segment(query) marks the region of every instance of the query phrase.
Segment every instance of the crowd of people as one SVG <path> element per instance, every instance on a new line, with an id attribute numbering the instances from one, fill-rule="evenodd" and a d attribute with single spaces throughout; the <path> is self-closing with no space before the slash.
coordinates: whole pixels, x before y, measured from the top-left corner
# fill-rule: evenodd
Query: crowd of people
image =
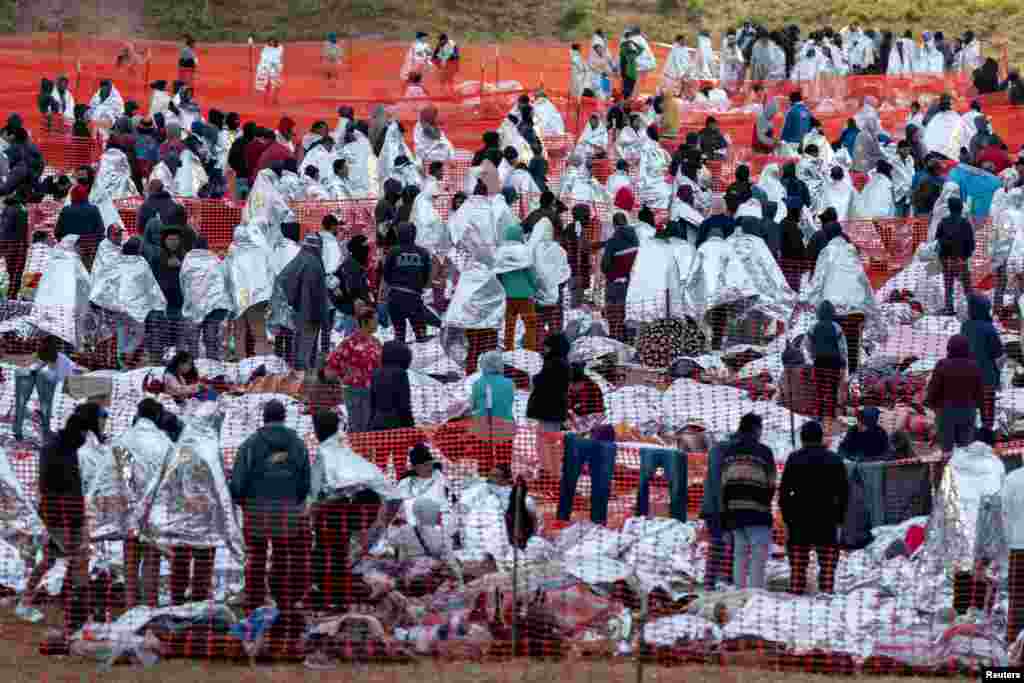
<path id="1" fill-rule="evenodd" d="M 993 453 L 996 405 L 1008 353 L 993 317 L 1017 310 L 1023 274 L 1024 156 L 994 134 L 980 99 L 960 114 L 948 93 L 924 109 L 914 102 L 902 131 L 883 131 L 877 99 L 868 96 L 836 140 L 829 140 L 797 84 L 785 110 L 756 83 L 749 90 L 753 149 L 788 158 L 757 173 L 742 163 L 716 192 L 711 170 L 737 147 L 710 117 L 671 151 L 660 140 L 685 111 L 731 102 L 743 81 L 813 81 L 822 75 L 970 72 L 979 95 L 1008 89 L 1012 104 L 1024 100 L 1015 72 L 1001 80 L 970 31 L 954 42 L 925 32 L 920 43 L 873 30 L 769 31 L 749 23 L 725 36 L 717 55 L 702 33 L 693 52 L 678 38 L 667 59 L 658 94 L 640 102 L 635 91 L 657 60 L 640 30 L 626 31 L 614 56 L 602 32 L 595 33 L 587 61 L 573 45 L 571 94 L 608 105 L 586 121 L 562 171 L 555 174 L 548 141 L 566 132 L 565 118 L 543 91 L 520 97 L 497 129 L 486 132 L 456 188 L 445 170 L 456 154 L 432 104 L 423 103 L 411 135 L 383 106 L 364 121 L 342 106 L 336 126 L 316 120 L 306 134 L 285 114 L 274 131 L 200 103 L 193 88 L 200 65 L 194 40 L 182 48 L 177 82 L 155 81 L 146 111 L 105 80 L 87 105 L 76 105 L 65 77 L 44 81 L 38 102 L 45 125 L 103 139 L 103 157 L 68 176 L 46 175 L 46 160 L 17 113 L 2 130 L 0 242 L 11 299 L 64 306 L 52 319 L 28 318 L 35 357 L 16 371 L 14 440 L 39 450 L 39 514 L 50 541 L 17 608 L 19 616 L 38 621 L 41 582 L 57 556 L 67 559 L 66 633 L 73 634 L 96 615 L 88 570 L 95 480 L 129 456 L 125 489 L 134 503 L 109 535 L 124 541 L 126 606 L 160 601 L 160 556 L 169 556 L 172 604 L 212 599 L 218 552 L 244 558 L 245 610 L 257 613 L 271 598 L 284 619 L 312 611 L 345 614 L 358 602 L 374 605 L 376 622 L 427 651 L 445 639 L 479 642 L 499 635 L 478 620 L 409 636 L 425 622 L 408 599 L 456 591 L 507 568 L 512 556 L 552 557 L 539 509 L 512 459 L 518 381 L 501 351 L 537 353 L 539 370 L 526 378 L 525 418 L 536 424 L 543 471 L 557 476 L 562 454 L 548 455 L 551 438 L 568 430 L 584 436 L 593 479 L 614 425 L 602 424 L 609 385 L 573 353 L 575 341 L 591 336 L 667 360 L 656 367 L 723 351 L 740 337 L 733 324 L 749 313 L 790 325 L 800 304 L 814 303 L 811 319 L 781 355 L 783 368 L 808 368 L 814 384 L 813 414 L 800 427 L 801 448 L 785 457 L 762 442 L 763 420 L 744 414 L 735 433 L 703 444 L 709 458 L 700 518 L 711 540 L 703 587 L 764 588 L 776 509 L 786 525 L 791 593 L 806 593 L 809 550 L 816 550 L 820 594 L 833 593 L 839 549 L 858 547 L 847 532 L 851 506 L 847 463 L 880 462 L 914 456 L 906 431 L 889 434 L 874 407 L 861 408 L 850 430 L 836 429 L 842 384 L 858 371 L 862 339 L 851 317 L 874 314 L 874 293 L 844 221 L 915 216 L 929 222 L 927 242 L 914 258 L 940 271 L 943 294 L 928 313 L 961 321 L 930 376 L 922 404 L 937 417 L 936 493 L 979 467 L 1004 467 Z M 398 482 L 354 444 L 366 433 L 417 429 L 410 373 L 415 350 L 433 341 L 472 382 L 463 416 L 472 419 L 465 441 L 493 442 L 482 479 L 455 493 L 429 442 L 402 443 Z M 226 469 L 212 415 L 227 387 L 200 375 L 199 362 L 276 358 L 301 374 L 299 394 L 311 413 L 317 452 L 290 426 L 286 405 L 275 398 L 260 403 L 262 426 L 249 433 Z M 51 421 L 57 387 L 99 368 L 149 368 L 130 429 L 108 435 L 108 403 L 87 399 L 55 430 Z M 419 33 L 401 68 L 408 98 L 424 97 L 423 77 L 434 69 L 451 89 L 460 55 L 453 40 Z M 181 200 L 228 198 L 247 202 L 226 254 L 216 254 Z M 305 235 L 293 209 L 295 202 L 376 199 L 368 231 L 330 212 Z M 1003 470 L 993 495 L 1002 494 L 1011 574 L 1022 560 L 1016 514 L 1024 480 Z M 994 302 L 977 291 L 970 267 L 986 220 L 998 226 L 992 258 Z M 285 48 L 271 40 L 256 69 L 256 88 L 279 101 Z M 116 351 L 107 366 L 84 367 L 82 351 L 103 337 Z M 30 223 L 28 205 L 44 201 L 61 207 L 52 230 Z M 1024 590 L 1011 580 L 1009 643 L 1016 639 Z M 131 237 L 113 203 L 142 194 Z M 41 409 L 39 439 L 26 439 L 24 428 L 33 392 Z M 330 70 L 343 58 L 333 33 L 323 49 Z M 980 567 L 957 574 L 955 592 L 985 575 Z M 684 93 L 690 80 L 717 81 L 716 87 Z M 724 562 L 727 539 L 733 551 L 731 576 Z"/>

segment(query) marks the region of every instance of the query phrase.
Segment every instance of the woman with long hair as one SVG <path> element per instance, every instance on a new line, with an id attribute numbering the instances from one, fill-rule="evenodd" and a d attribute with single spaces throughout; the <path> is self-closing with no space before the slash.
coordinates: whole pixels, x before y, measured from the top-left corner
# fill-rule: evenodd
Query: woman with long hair
<path id="1" fill-rule="evenodd" d="M 165 368 L 163 379 L 165 392 L 176 398 L 189 398 L 195 396 L 201 389 L 198 374 L 194 366 L 192 354 L 184 351 L 178 351 Z"/>

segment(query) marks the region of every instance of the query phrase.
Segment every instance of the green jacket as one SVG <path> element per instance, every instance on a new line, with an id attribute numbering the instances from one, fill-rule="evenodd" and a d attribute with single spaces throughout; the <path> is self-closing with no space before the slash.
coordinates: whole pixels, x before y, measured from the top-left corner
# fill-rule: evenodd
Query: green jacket
<path id="1" fill-rule="evenodd" d="M 512 299 L 531 299 L 536 295 L 538 288 L 535 274 L 531 267 L 498 275 L 500 280 L 505 289 L 507 298 Z M 523 243 L 523 232 L 520 224 L 516 223 L 506 228 L 504 237 L 506 241 Z"/>
<path id="2" fill-rule="evenodd" d="M 638 45 L 632 41 L 628 40 L 620 46 L 620 70 L 623 77 L 636 81 L 638 77 L 638 73 L 636 63 L 637 58 L 642 52 Z"/>

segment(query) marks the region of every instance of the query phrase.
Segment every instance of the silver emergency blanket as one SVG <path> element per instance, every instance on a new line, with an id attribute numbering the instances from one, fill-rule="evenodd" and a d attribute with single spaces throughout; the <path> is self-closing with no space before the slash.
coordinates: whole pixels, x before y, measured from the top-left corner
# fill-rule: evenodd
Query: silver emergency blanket
<path id="1" fill-rule="evenodd" d="M 913 293 L 915 301 L 920 302 L 927 314 L 940 314 L 945 308 L 943 275 L 938 258 L 938 242 L 932 241 L 921 245 L 917 250 L 911 263 L 905 268 L 887 281 L 876 293 L 876 301 L 888 301 L 893 293 L 900 290 L 906 290 Z M 962 316 L 967 313 L 967 300 L 960 282 L 955 280 L 954 307 L 958 315 Z"/>
<path id="2" fill-rule="evenodd" d="M 687 294 L 685 313 L 702 322 L 706 313 L 714 307 L 756 298 L 751 310 L 757 310 L 774 319 L 788 321 L 797 298 L 786 281 L 782 272 L 762 238 L 742 234 L 742 230 L 738 229 L 727 241 L 713 236 L 697 250 L 689 275 L 684 280 L 683 289 Z"/>
<path id="3" fill-rule="evenodd" d="M 376 194 L 378 175 L 378 161 L 366 136 L 361 131 L 353 131 L 354 141 L 345 145 L 341 148 L 340 156 L 347 161 L 352 188 L 357 197 L 366 197 Z"/>
<path id="4" fill-rule="evenodd" d="M 503 236 L 506 221 L 510 219 L 514 221 L 503 198 L 499 197 L 491 198 L 475 195 L 468 198 L 451 218 L 449 224 L 452 244 L 470 259 L 480 264 L 490 265 L 494 263 L 495 251 Z"/>
<path id="5" fill-rule="evenodd" d="M 0 449 L 0 538 L 14 541 L 19 540 L 27 542 L 30 538 L 40 537 L 44 531 L 44 526 L 36 508 L 11 464 L 7 451 Z"/>
<path id="6" fill-rule="evenodd" d="M 687 241 L 677 238 L 665 240 L 643 234 L 629 281 L 626 302 L 626 321 L 635 325 L 651 322 L 669 317 L 680 318 L 689 310 L 686 302 L 687 292 L 683 288 L 683 282 L 690 273 L 697 252 Z"/>
<path id="7" fill-rule="evenodd" d="M 451 246 L 449 229 L 434 207 L 435 198 L 439 189 L 436 183 L 428 181 L 423 190 L 416 197 L 413 204 L 411 215 L 411 219 L 416 228 L 416 244 L 426 249 L 436 256 L 440 256 L 448 252 Z"/>
<path id="8" fill-rule="evenodd" d="M 180 278 L 184 301 L 182 315 L 184 319 L 200 323 L 212 312 L 219 309 L 226 310 L 230 313 L 234 313 L 234 302 L 228 290 L 226 264 L 213 251 L 194 249 L 186 255 L 181 267 Z"/>
<path id="9" fill-rule="evenodd" d="M 442 424 L 450 420 L 460 418 L 465 412 L 465 404 L 456 400 L 446 385 L 430 376 L 410 369 L 407 373 L 410 385 L 412 413 L 416 424 Z"/>
<path id="10" fill-rule="evenodd" d="M 986 497 L 998 497 L 1005 479 L 1005 466 L 988 445 L 981 442 L 975 442 L 966 448 L 957 448 L 944 471 L 928 526 L 925 548 L 926 557 L 933 565 L 931 570 L 948 572 L 949 576 L 958 571 L 973 572 L 976 560 L 989 559 L 977 555 L 979 536 L 985 530 L 979 524 L 979 514 Z"/>
<path id="11" fill-rule="evenodd" d="M 854 208 L 853 217 L 859 219 L 890 218 L 896 216 L 895 197 L 895 188 L 892 180 L 874 170 L 868 172 L 869 180 L 854 202 Z"/>
<path id="12" fill-rule="evenodd" d="M 286 202 L 291 202 L 302 201 L 306 199 L 306 191 L 301 178 L 296 173 L 284 169 L 278 182 L 277 187 Z"/>
<path id="13" fill-rule="evenodd" d="M 388 127 L 379 158 L 377 170 L 379 179 L 386 180 L 395 169 L 395 161 L 398 156 L 405 156 L 414 166 L 417 162 L 416 157 L 408 147 L 400 130 L 398 122 L 392 121 Z"/>
<path id="14" fill-rule="evenodd" d="M 953 111 L 936 113 L 925 128 L 923 138 L 923 144 L 928 152 L 937 152 L 953 160 L 958 160 L 960 148 L 969 144 L 970 139 L 965 136 L 964 123 L 960 115 Z"/>
<path id="15" fill-rule="evenodd" d="M 49 263 L 39 282 L 29 320 L 30 324 L 43 332 L 55 335 L 73 346 L 77 346 L 80 333 L 79 326 L 88 309 L 90 283 L 89 276 L 76 249 L 77 235 L 69 235 L 61 240 L 60 244 L 51 250 Z"/>
<path id="16" fill-rule="evenodd" d="M 472 330 L 497 329 L 503 320 L 505 315 L 506 297 L 505 289 L 493 271 L 489 268 L 478 266 L 461 271 L 458 283 L 453 294 L 444 318 L 444 326 Z"/>
<path id="17" fill-rule="evenodd" d="M 300 166 L 300 170 L 305 174 L 305 169 L 311 166 L 317 169 L 320 181 L 324 182 L 329 178 L 334 177 L 334 163 L 340 156 L 334 151 L 329 151 L 322 145 L 317 145 L 305 155 Z"/>
<path id="18" fill-rule="evenodd" d="M 442 130 L 438 127 L 439 138 L 435 139 L 428 137 L 421 122 L 417 121 L 413 133 L 415 152 L 418 158 L 425 166 L 434 161 L 446 162 L 454 157 L 455 149 Z"/>
<path id="19" fill-rule="evenodd" d="M 275 277 L 270 250 L 262 231 L 258 226 L 243 224 L 235 228 L 233 240 L 224 263 L 227 278 L 226 289 L 234 304 L 231 308 L 240 315 L 255 305 L 270 301 Z"/>
<path id="20" fill-rule="evenodd" d="M 259 171 L 242 213 L 242 223 L 254 225 L 260 222 L 277 230 L 290 210 L 285 199 L 278 186 L 279 182 L 275 173 L 269 169 Z"/>
<path id="21" fill-rule="evenodd" d="M 112 85 L 109 95 L 104 100 L 99 90 L 90 98 L 88 116 L 89 120 L 97 122 L 104 122 L 108 125 L 112 126 L 117 119 L 124 114 L 124 100 L 116 87 Z"/>
<path id="22" fill-rule="evenodd" d="M 105 239 L 97 253 L 97 258 L 94 265 L 89 296 L 89 301 L 110 312 L 122 313 L 140 323 L 145 321 L 151 311 L 165 311 L 167 306 L 166 299 L 154 276 L 151 268 L 144 257 L 136 255 L 126 255 L 113 251 L 118 247 Z M 102 249 L 103 255 L 102 261 L 99 256 Z"/>
<path id="23" fill-rule="evenodd" d="M 644 204 L 653 209 L 667 209 L 673 195 L 672 186 L 666 179 L 671 163 L 671 159 L 667 151 L 660 146 L 657 142 L 648 138 L 640 149 L 637 189 L 639 203 Z"/>
<path id="24" fill-rule="evenodd" d="M 150 420 L 145 418 L 139 418 L 134 425 L 111 441 L 112 455 L 124 483 L 128 496 L 128 508 L 124 521 L 124 532 L 132 536 L 138 534 L 147 515 L 152 499 L 146 495 L 147 491 L 159 482 L 170 459 L 174 453 L 174 446 L 169 437 Z"/>
<path id="25" fill-rule="evenodd" d="M 125 521 L 132 500 L 123 475 L 121 465 L 115 457 L 112 447 L 107 443 L 100 443 L 95 434 L 89 431 L 86 435 L 86 442 L 78 451 L 89 536 L 92 541 L 96 541 L 123 538 L 125 531 Z"/>
<path id="26" fill-rule="evenodd" d="M 185 149 L 181 155 L 181 164 L 174 176 L 174 182 L 171 186 L 174 194 L 181 197 L 192 198 L 198 197 L 200 189 L 209 182 L 209 177 L 200 160 L 191 150 Z"/>
<path id="27" fill-rule="evenodd" d="M 131 165 L 125 153 L 118 149 L 107 149 L 103 154 L 100 159 L 93 191 L 99 186 L 100 191 L 113 201 L 140 197 L 139 193 L 132 179 Z"/>
<path id="28" fill-rule="evenodd" d="M 215 547 L 226 547 L 236 562 L 241 562 L 244 555 L 241 531 L 229 492 L 221 452 L 218 416 L 205 414 L 186 418 L 186 426 L 176 446 L 163 478 L 157 482 L 153 482 L 146 495 L 152 501 L 149 515 L 141 537 L 157 545 L 165 552 L 174 546 Z M 205 410 L 216 410 L 215 406 L 200 406 Z"/>
<path id="29" fill-rule="evenodd" d="M 472 480 L 467 482 L 455 508 L 463 547 L 467 554 L 482 552 L 487 553 L 499 560 L 511 556 L 512 552 L 505 523 L 505 515 L 511 496 L 511 487 L 503 486 L 479 480 Z M 535 500 L 528 495 L 525 503 L 528 511 L 532 513 L 536 510 Z M 543 529 L 543 517 L 537 515 L 538 535 Z M 536 555 L 539 548 L 527 548 L 526 556 Z"/>
<path id="30" fill-rule="evenodd" d="M 816 310 L 821 301 L 829 300 L 840 317 L 859 312 L 865 316 L 866 327 L 872 331 L 866 336 L 879 342 L 887 337 L 887 330 L 872 288 L 855 247 L 841 237 L 832 239 L 819 256 L 813 277 L 802 293 L 804 300 Z"/>
<path id="31" fill-rule="evenodd" d="M 320 500 L 349 495 L 365 489 L 372 490 L 384 499 L 395 499 L 399 496 L 393 484 L 381 469 L 351 449 L 342 439 L 342 435 L 336 435 L 319 445 L 312 466 L 312 475 L 314 479 L 314 489 L 319 489 Z"/>
<path id="32" fill-rule="evenodd" d="M 531 263 L 537 280 L 538 290 L 535 296 L 536 304 L 543 306 L 558 304 L 560 286 L 571 278 L 571 270 L 568 260 L 568 254 L 562 246 L 553 240 L 553 227 L 549 219 L 543 218 L 534 227 L 528 243 L 531 253 Z"/>
<path id="33" fill-rule="evenodd" d="M 1003 202 L 1004 206 L 998 213 L 993 212 L 991 224 L 991 255 L 993 267 L 998 267 L 1005 264 L 1012 267 L 1012 272 L 1018 272 L 1024 265 L 1024 242 L 1021 238 L 1024 227 L 1024 211 L 1021 210 L 1024 197 L 1024 191 L 1018 189 L 1013 191 Z"/>

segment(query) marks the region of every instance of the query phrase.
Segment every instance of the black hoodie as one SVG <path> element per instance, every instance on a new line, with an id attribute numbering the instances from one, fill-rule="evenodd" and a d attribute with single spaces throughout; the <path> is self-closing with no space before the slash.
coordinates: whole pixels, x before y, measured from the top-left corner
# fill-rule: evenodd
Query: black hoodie
<path id="1" fill-rule="evenodd" d="M 568 339 L 562 334 L 552 334 L 545 341 L 545 355 L 541 371 L 533 377 L 533 390 L 528 400 L 527 411 L 528 418 L 542 421 L 564 423 L 568 416 L 568 392 L 571 379 L 571 370 L 568 360 L 570 345 Z"/>
<path id="2" fill-rule="evenodd" d="M 382 273 L 383 281 L 394 290 L 418 294 L 429 284 L 431 271 L 431 257 L 427 250 L 415 244 L 416 228 L 412 223 L 401 223 L 397 229 L 399 245 L 392 249 L 385 261 Z"/>
<path id="3" fill-rule="evenodd" d="M 377 431 L 404 428 L 415 427 L 411 404 L 411 389 L 407 373 L 412 361 L 412 352 L 405 344 L 392 340 L 383 345 L 381 361 L 381 367 L 374 371 L 370 391 L 371 414 L 370 431 Z"/>

